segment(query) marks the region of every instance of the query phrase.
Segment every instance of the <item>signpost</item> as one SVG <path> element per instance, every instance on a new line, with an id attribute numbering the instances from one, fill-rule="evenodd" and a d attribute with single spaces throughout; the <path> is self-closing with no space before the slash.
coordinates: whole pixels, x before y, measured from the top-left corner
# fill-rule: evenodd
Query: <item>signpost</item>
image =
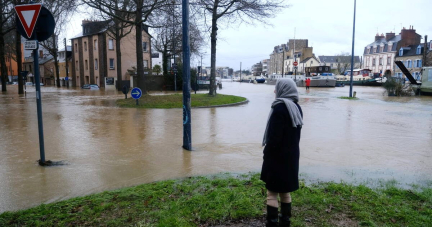
<path id="1" fill-rule="evenodd" d="M 296 67 L 298 66 L 298 62 L 296 61 L 292 64 Z"/>
<path id="2" fill-rule="evenodd" d="M 43 128 L 41 96 L 40 84 L 38 46 L 38 41 L 44 41 L 51 37 L 54 32 L 55 24 L 54 16 L 41 4 L 29 4 L 27 5 L 18 5 L 14 7 L 17 14 L 16 21 L 17 30 L 22 36 L 28 40 L 25 43 L 25 49 L 29 49 L 33 50 L 34 62 L 34 74 L 36 90 L 37 111 L 39 136 L 40 156 L 39 164 L 43 166 L 49 164 L 45 160 Z"/>
<path id="3" fill-rule="evenodd" d="M 132 89 L 131 92 L 131 97 L 136 100 L 136 105 L 138 106 L 139 104 L 139 100 L 142 96 L 142 90 L 140 88 L 136 87 Z"/>

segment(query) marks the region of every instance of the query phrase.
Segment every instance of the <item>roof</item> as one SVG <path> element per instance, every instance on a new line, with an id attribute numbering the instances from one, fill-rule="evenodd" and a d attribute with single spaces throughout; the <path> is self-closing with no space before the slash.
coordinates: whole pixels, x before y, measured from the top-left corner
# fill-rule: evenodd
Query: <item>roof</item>
<path id="1" fill-rule="evenodd" d="M 111 20 L 107 20 L 105 21 L 88 21 L 81 25 L 83 28 L 81 32 L 76 35 L 72 38 L 70 39 L 74 39 L 86 36 L 94 35 L 102 33 L 107 31 L 110 27 L 114 25 L 114 22 Z M 151 37 L 153 37 L 149 34 L 148 30 L 148 26 L 144 24 L 142 24 L 142 31 L 144 31 Z"/>
<path id="2" fill-rule="evenodd" d="M 397 57 L 413 56 L 416 56 L 423 55 L 424 48 L 423 44 L 418 44 L 420 45 L 409 45 L 411 46 L 400 48 L 404 50 L 402 56 L 399 56 L 399 52 L 397 55 Z M 421 46 L 421 53 L 419 54 L 417 54 L 417 50 L 418 46 Z"/>
<path id="3" fill-rule="evenodd" d="M 342 59 L 351 61 L 351 56 L 319 56 L 319 59 L 321 63 L 335 63 L 339 62 L 336 60 L 339 59 L 344 58 Z M 354 61 L 355 63 L 359 63 L 360 61 L 360 57 L 358 56 L 354 56 Z"/>
<path id="4" fill-rule="evenodd" d="M 47 55 L 47 56 L 43 58 L 39 58 L 39 65 L 45 64 L 46 63 L 52 60 L 53 60 L 53 56 L 51 55 Z M 33 57 L 27 57 L 29 58 L 25 58 L 24 63 L 30 63 L 34 61 Z"/>
<path id="5" fill-rule="evenodd" d="M 388 40 L 385 39 L 387 38 L 383 38 L 379 39 L 376 41 L 368 45 L 367 46 L 367 47 L 380 45 L 383 44 L 389 44 L 387 43 L 391 42 L 395 43 L 400 41 L 401 39 L 401 35 L 397 35 L 392 38 Z"/>
<path id="6" fill-rule="evenodd" d="M 305 63 L 311 59 L 315 59 L 317 62 L 321 62 L 315 57 L 309 57 L 300 62 L 301 63 Z"/>
<path id="7" fill-rule="evenodd" d="M 384 48 L 382 52 L 379 48 L 377 52 L 377 53 L 384 52 L 395 51 L 399 41 L 401 41 L 401 35 L 397 35 L 387 41 L 386 38 L 381 38 L 370 44 L 365 47 L 364 54 L 374 54 L 374 49 L 369 47 L 372 47 L 381 46 L 381 44 L 384 44 Z M 393 43 L 392 48 L 391 50 L 388 50 L 388 43 L 389 43 L 391 42 Z M 369 53 L 368 53 L 367 49 L 370 48 Z"/>

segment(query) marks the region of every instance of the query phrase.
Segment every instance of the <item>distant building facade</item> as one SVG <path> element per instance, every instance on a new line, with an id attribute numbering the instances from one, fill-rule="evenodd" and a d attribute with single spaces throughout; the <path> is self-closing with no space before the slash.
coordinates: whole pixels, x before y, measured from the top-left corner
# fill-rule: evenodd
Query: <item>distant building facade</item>
<path id="1" fill-rule="evenodd" d="M 110 78 L 117 79 L 116 41 L 112 36 L 109 29 L 113 24 L 112 20 L 104 21 L 92 21 L 82 20 L 82 33 L 71 39 L 72 41 L 72 85 L 78 87 L 87 84 L 96 84 L 102 87 L 105 87 L 105 78 Z M 122 80 L 127 81 L 131 79 L 128 71 L 137 66 L 135 38 L 135 29 L 131 29 L 129 34 L 121 39 L 121 68 Z M 144 68 L 148 69 L 152 66 L 151 49 L 151 37 L 148 32 L 148 28 L 143 25 L 142 39 L 143 45 L 143 60 Z"/>
<path id="2" fill-rule="evenodd" d="M 307 58 L 313 57 L 313 48 L 308 46 L 308 39 L 289 39 L 288 44 L 282 44 L 278 46 L 274 47 L 274 51 L 270 54 L 270 58 L 268 64 L 268 75 L 275 74 L 282 74 L 286 75 L 288 74 L 292 74 L 294 70 L 294 64 L 293 66 L 294 61 L 300 62 Z"/>
<path id="3" fill-rule="evenodd" d="M 352 57 L 350 56 L 319 56 L 320 64 L 320 66 L 330 66 L 331 69 L 333 73 L 338 74 L 343 74 L 345 70 L 350 70 L 351 68 L 351 61 Z M 361 60 L 359 56 L 354 56 L 354 69 L 357 69 L 361 67 Z"/>
<path id="4" fill-rule="evenodd" d="M 432 42 L 427 43 L 423 43 L 416 45 L 410 45 L 407 47 L 401 47 L 396 54 L 395 61 L 401 61 L 407 69 L 416 80 L 421 80 L 421 76 L 422 72 L 421 70 L 423 66 L 429 65 L 427 63 L 431 61 L 432 57 Z M 399 67 L 395 66 L 395 76 L 401 78 L 407 78 L 403 74 Z M 426 65 L 425 65 L 425 61 L 426 61 Z"/>
<path id="5" fill-rule="evenodd" d="M 416 46 L 420 44 L 421 40 L 421 36 L 417 34 L 415 29 L 411 26 L 409 29 L 403 28 L 398 36 L 392 32 L 379 35 L 378 33 L 375 37 L 375 41 L 365 47 L 363 57 L 364 61 L 363 68 L 370 69 L 376 75 L 394 75 L 397 67 L 394 63 L 395 59 L 401 48 L 408 48 L 411 46 Z"/>

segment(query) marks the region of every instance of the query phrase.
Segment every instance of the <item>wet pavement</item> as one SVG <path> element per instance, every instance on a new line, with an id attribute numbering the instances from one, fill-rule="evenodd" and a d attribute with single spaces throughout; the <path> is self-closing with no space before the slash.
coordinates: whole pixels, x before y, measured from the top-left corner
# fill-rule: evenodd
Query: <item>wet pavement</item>
<path id="1" fill-rule="evenodd" d="M 34 88 L 28 88 L 27 98 L 19 97 L 15 86 L 8 86 L 8 93 L 0 93 L 0 212 L 27 208 L 41 204 L 118 188 L 161 180 L 226 172 L 240 173 L 260 170 L 262 162 L 262 151 L 261 142 L 271 104 L 274 98 L 273 85 L 225 82 L 220 93 L 243 96 L 251 101 L 247 104 L 233 107 L 192 109 L 192 140 L 194 151 L 190 152 L 182 149 L 182 109 L 124 109 L 115 107 L 115 99 L 125 97 L 119 92 L 101 90 L 97 91 L 48 87 L 42 88 L 46 158 L 55 161 L 62 161 L 67 165 L 52 167 L 40 167 L 37 163 L 39 152 L 36 104 Z M 360 183 L 376 186 L 392 182 L 401 187 L 408 187 L 412 184 L 432 187 L 432 97 L 385 97 L 381 87 L 354 87 L 360 100 L 342 100 L 337 97 L 348 95 L 349 87 L 337 88 L 312 88 L 307 94 L 304 88 L 299 88 L 305 123 L 302 131 L 301 146 L 301 176 L 310 182 L 325 181 Z"/>

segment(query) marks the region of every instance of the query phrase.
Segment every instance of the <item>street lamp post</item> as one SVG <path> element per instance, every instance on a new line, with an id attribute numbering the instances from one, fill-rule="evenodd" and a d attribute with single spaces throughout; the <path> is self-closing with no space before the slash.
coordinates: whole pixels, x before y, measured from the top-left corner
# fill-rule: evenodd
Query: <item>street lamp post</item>
<path id="1" fill-rule="evenodd" d="M 356 10 L 356 0 L 354 0 L 354 12 L 353 27 L 353 31 L 352 46 L 352 50 L 351 67 L 350 85 L 349 97 L 352 97 L 353 78 L 353 74 L 354 60 L 354 52 L 355 34 L 355 28 Z"/>

